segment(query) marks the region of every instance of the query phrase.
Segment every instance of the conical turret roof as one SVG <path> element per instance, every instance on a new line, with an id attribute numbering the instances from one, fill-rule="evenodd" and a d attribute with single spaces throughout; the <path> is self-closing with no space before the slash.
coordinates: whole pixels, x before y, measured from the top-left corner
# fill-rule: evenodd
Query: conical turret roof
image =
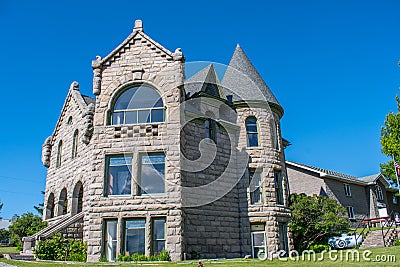
<path id="1" fill-rule="evenodd" d="M 219 80 L 213 64 L 209 64 L 208 66 L 201 70 L 185 81 L 185 90 L 187 97 L 191 97 L 196 93 L 203 92 L 221 98 L 225 98 L 221 88 L 221 84 Z"/>
<path id="2" fill-rule="evenodd" d="M 228 67 L 222 80 L 223 91 L 227 97 L 232 96 L 232 100 L 235 101 L 258 100 L 270 102 L 280 106 L 280 105 L 276 98 L 244 52 L 240 45 L 238 44 L 231 59 Z"/>

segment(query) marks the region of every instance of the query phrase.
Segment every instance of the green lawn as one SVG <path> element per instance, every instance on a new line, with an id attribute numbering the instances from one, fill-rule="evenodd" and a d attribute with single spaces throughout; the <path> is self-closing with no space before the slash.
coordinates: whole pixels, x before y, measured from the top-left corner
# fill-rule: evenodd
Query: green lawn
<path id="1" fill-rule="evenodd" d="M 17 253 L 17 251 L 16 247 L 1 247 L 0 245 L 0 253 Z"/>
<path id="2" fill-rule="evenodd" d="M 307 259 L 302 260 L 301 258 L 296 261 L 288 259 L 285 261 L 276 259 L 272 261 L 244 260 L 240 259 L 215 261 L 203 260 L 203 266 L 223 267 L 234 266 L 234 267 L 273 266 L 308 266 L 312 265 L 321 266 L 374 266 L 378 265 L 391 266 L 399 266 L 400 260 L 400 247 L 390 247 L 386 248 L 369 249 L 372 253 L 369 255 L 370 261 L 366 261 L 362 259 L 362 255 L 360 255 L 360 261 L 355 260 L 351 261 L 346 261 L 345 252 L 347 251 L 343 251 L 343 260 L 339 259 L 335 261 L 329 259 L 327 254 L 322 261 L 311 261 Z M 0 261 L 13 265 L 22 267 L 45 266 L 67 267 L 96 266 L 145 266 L 152 267 L 161 266 L 180 267 L 197 266 L 197 261 L 189 261 L 174 263 L 161 263 L 153 262 L 131 263 L 73 263 L 69 262 L 67 263 L 47 261 L 25 262 L 5 260 L 6 259 L 1 259 Z M 390 254 L 395 257 L 395 261 L 387 262 L 377 261 L 376 259 L 383 256 L 387 258 Z M 317 254 L 317 258 L 321 258 L 321 254 Z M 366 250 L 358 250 L 362 253 Z"/>

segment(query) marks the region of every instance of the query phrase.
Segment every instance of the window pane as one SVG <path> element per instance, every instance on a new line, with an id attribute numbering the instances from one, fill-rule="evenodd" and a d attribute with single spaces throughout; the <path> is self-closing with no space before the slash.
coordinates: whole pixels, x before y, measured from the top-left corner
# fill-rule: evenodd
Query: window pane
<path id="1" fill-rule="evenodd" d="M 252 123 L 249 123 L 247 120 L 246 127 L 246 131 L 249 132 L 257 133 L 257 126 L 256 122 Z"/>
<path id="2" fill-rule="evenodd" d="M 137 111 L 127 111 L 125 117 L 125 124 L 136 124 L 137 122 Z"/>
<path id="3" fill-rule="evenodd" d="M 139 113 L 139 118 L 138 123 L 146 123 L 150 122 L 150 110 L 140 110 L 138 111 Z"/>
<path id="4" fill-rule="evenodd" d="M 162 107 L 163 103 L 161 98 L 157 91 L 148 87 L 142 86 L 140 87 L 136 87 L 129 89 L 122 94 L 115 103 L 114 110 L 134 109 L 147 108 L 158 107 Z"/>
<path id="5" fill-rule="evenodd" d="M 265 244 L 265 240 L 264 236 L 265 238 L 264 232 L 259 232 L 261 233 L 254 233 L 253 236 L 253 245 L 256 246 L 264 246 Z"/>
<path id="6" fill-rule="evenodd" d="M 116 112 L 112 114 L 112 124 L 115 125 L 119 125 L 124 123 L 123 121 L 124 113 L 122 112 Z"/>
<path id="7" fill-rule="evenodd" d="M 164 120 L 164 110 L 162 109 L 155 109 L 157 110 L 152 110 L 151 112 L 152 122 L 163 122 Z"/>
<path id="8" fill-rule="evenodd" d="M 160 240 L 156 241 L 153 242 L 155 242 L 154 245 L 154 253 L 156 254 L 161 252 L 161 251 L 165 249 L 165 240 Z"/>
<path id="9" fill-rule="evenodd" d="M 126 222 L 125 229 L 126 227 L 125 236 L 125 252 L 129 252 L 129 255 L 132 255 L 136 253 L 140 254 L 144 254 L 145 252 L 145 220 L 127 220 Z"/>
<path id="10" fill-rule="evenodd" d="M 109 162 L 108 171 L 109 175 L 108 180 L 108 195 L 120 195 L 131 194 L 131 173 L 132 157 L 113 157 L 109 158 Z"/>
<path id="11" fill-rule="evenodd" d="M 106 257 L 108 261 L 115 261 L 116 257 L 117 234 L 117 221 L 115 220 L 111 220 L 106 222 Z"/>
<path id="12" fill-rule="evenodd" d="M 248 146 L 251 147 L 258 147 L 258 134 L 250 133 L 247 134 L 248 140 Z"/>
<path id="13" fill-rule="evenodd" d="M 141 171 L 141 194 L 164 193 L 165 191 L 164 173 L 165 169 L 165 156 L 162 154 L 158 154 L 154 155 L 150 155 L 142 156 L 141 164 L 142 162 Z"/>
<path id="14" fill-rule="evenodd" d="M 161 239 L 165 239 L 165 219 L 154 219 L 153 222 L 153 231 L 154 239 L 156 240 Z"/>

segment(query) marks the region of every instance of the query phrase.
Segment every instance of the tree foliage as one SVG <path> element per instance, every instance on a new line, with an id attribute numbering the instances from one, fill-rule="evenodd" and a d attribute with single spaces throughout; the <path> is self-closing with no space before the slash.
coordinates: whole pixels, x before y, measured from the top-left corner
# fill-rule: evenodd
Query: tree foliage
<path id="1" fill-rule="evenodd" d="M 15 214 L 11 220 L 11 224 L 9 230 L 13 244 L 20 250 L 22 249 L 22 238 L 25 237 L 30 236 L 41 230 L 47 226 L 47 223 L 43 221 L 41 217 L 30 212 L 19 215 Z"/>
<path id="2" fill-rule="evenodd" d="M 296 250 L 300 251 L 311 248 L 310 246 L 318 244 L 327 244 L 327 240 L 330 236 L 338 234 L 341 230 L 349 228 L 350 224 L 349 219 L 345 216 L 346 212 L 345 208 L 339 204 L 338 204 L 336 200 L 327 198 L 323 196 L 308 196 L 304 194 L 292 194 L 290 197 L 290 206 L 292 213 L 292 219 L 290 223 L 290 228 L 293 234 L 294 245 Z"/>
<path id="3" fill-rule="evenodd" d="M 392 111 L 388 113 L 384 122 L 384 125 L 381 130 L 381 137 L 380 141 L 382 146 L 382 153 L 391 158 L 393 155 L 398 162 L 400 159 L 400 100 L 398 96 L 396 96 L 397 108 L 397 113 L 392 112 Z M 396 182 L 396 178 L 393 164 L 393 160 L 389 160 L 387 163 L 381 164 L 381 173 Z"/>

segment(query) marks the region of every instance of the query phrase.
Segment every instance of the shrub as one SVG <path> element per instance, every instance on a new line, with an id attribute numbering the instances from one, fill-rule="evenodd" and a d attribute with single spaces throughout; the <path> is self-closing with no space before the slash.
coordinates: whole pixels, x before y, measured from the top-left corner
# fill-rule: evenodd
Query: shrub
<path id="1" fill-rule="evenodd" d="M 81 261 L 86 261 L 87 253 L 87 245 L 83 243 L 84 242 L 80 240 L 64 239 L 59 233 L 51 238 L 41 241 L 39 241 L 35 251 L 36 256 L 40 259 L 47 260 L 58 260 Z M 68 244 L 68 250 L 66 249 Z"/>
<path id="2" fill-rule="evenodd" d="M 136 253 L 130 256 L 128 255 L 123 255 L 121 254 L 117 256 L 117 261 L 123 262 L 136 261 L 134 262 L 141 261 L 169 261 L 170 257 L 168 252 L 166 250 L 162 250 L 159 255 L 151 255 L 147 257 L 146 255 L 142 254 L 138 254 Z"/>
<path id="3" fill-rule="evenodd" d="M 158 256 L 158 260 L 161 261 L 169 261 L 170 259 L 169 253 L 165 250 L 162 250 Z"/>
<path id="4" fill-rule="evenodd" d="M 325 250 L 327 251 L 330 250 L 330 246 L 325 244 L 316 244 L 311 246 L 310 245 L 310 250 L 312 250 L 317 253 L 320 253 Z"/>
<path id="5" fill-rule="evenodd" d="M 394 246 L 400 246 L 400 239 L 395 239 L 394 242 Z"/>

